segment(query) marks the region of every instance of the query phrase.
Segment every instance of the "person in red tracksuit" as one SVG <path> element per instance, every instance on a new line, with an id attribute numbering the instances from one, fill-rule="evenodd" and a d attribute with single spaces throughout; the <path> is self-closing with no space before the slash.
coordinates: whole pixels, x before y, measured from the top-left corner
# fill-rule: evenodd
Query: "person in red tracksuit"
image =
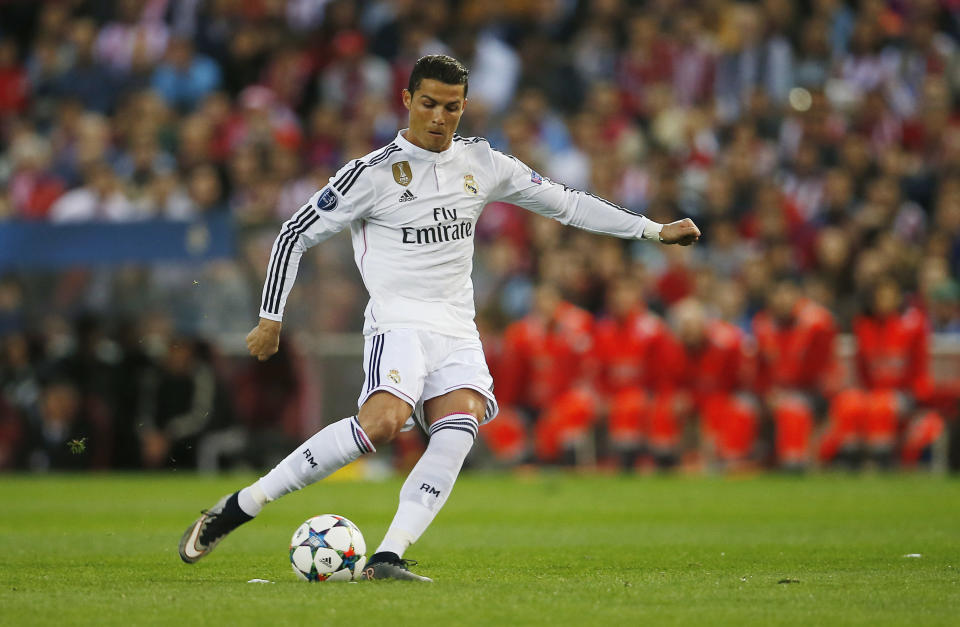
<path id="1" fill-rule="evenodd" d="M 721 464 L 728 465 L 746 460 L 754 449 L 757 421 L 757 406 L 748 391 L 749 386 L 744 333 L 733 325 L 718 319 L 709 319 L 701 303 L 693 299 L 686 299 L 672 309 L 668 318 L 675 335 L 668 336 L 661 351 L 658 367 L 657 394 L 651 418 L 651 424 L 668 425 L 669 431 L 679 437 L 685 419 L 699 418 L 701 439 L 709 456 Z"/>
<path id="2" fill-rule="evenodd" d="M 839 384 L 839 372 L 835 346 L 836 330 L 833 318 L 828 310 L 802 297 L 799 286 L 789 280 L 781 280 L 773 287 L 768 302 L 768 308 L 754 316 L 753 327 L 757 349 L 754 379 L 755 389 L 773 420 L 774 432 L 774 450 L 779 464 L 785 468 L 802 469 L 810 463 L 815 409 L 822 407 L 835 393 Z"/>
<path id="3" fill-rule="evenodd" d="M 820 456 L 825 462 L 837 458 L 854 461 L 864 452 L 882 467 L 891 465 L 901 421 L 906 421 L 901 451 L 903 461 L 908 464 L 916 461 L 922 451 L 940 436 L 944 429 L 943 418 L 930 408 L 935 396 L 934 384 L 929 371 L 929 328 L 923 312 L 911 307 L 901 312 L 901 291 L 896 281 L 889 278 L 878 283 L 873 292 L 872 311 L 855 319 L 854 330 L 857 346 L 855 364 L 860 386 L 839 392 L 831 404 L 830 423 L 820 448 Z M 929 409 L 914 412 L 915 408 L 924 406 Z"/>
<path id="4" fill-rule="evenodd" d="M 578 442 L 586 435 L 596 418 L 596 397 L 589 382 L 594 378 L 592 354 L 593 317 L 587 312 L 562 300 L 558 288 L 545 282 L 536 288 L 533 310 L 525 317 L 507 326 L 504 339 L 504 355 L 496 390 L 501 406 L 513 409 L 522 408 L 535 416 L 534 433 L 536 456 L 543 461 L 557 461 L 572 452 Z"/>
<path id="5" fill-rule="evenodd" d="M 479 433 L 495 460 L 505 465 L 511 465 L 528 460 L 530 451 L 526 424 L 515 406 L 505 404 L 501 383 L 509 388 L 503 372 L 504 365 L 508 363 L 510 357 L 505 350 L 504 330 L 500 325 L 500 316 L 492 311 L 480 311 L 476 318 L 477 325 L 488 367 L 496 383 L 495 393 L 500 405 L 498 420 L 488 423 Z"/>
<path id="6" fill-rule="evenodd" d="M 597 365 L 596 387 L 608 409 L 608 433 L 612 448 L 619 453 L 624 470 L 632 470 L 641 451 L 648 449 L 662 463 L 669 463 L 675 452 L 678 439 L 671 424 L 654 424 L 651 420 L 654 387 L 664 345 L 669 333 L 663 321 L 644 307 L 636 281 L 626 277 L 615 280 L 610 286 L 607 305 L 607 316 L 597 321 L 594 334 L 594 354 Z"/>

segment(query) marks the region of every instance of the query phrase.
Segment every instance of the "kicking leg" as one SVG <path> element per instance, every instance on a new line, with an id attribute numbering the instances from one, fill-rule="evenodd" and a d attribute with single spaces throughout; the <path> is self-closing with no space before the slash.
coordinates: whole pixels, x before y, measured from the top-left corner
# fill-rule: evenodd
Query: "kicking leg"
<path id="1" fill-rule="evenodd" d="M 367 579 L 381 579 L 388 578 L 431 581 L 408 571 L 402 556 L 407 547 L 416 541 L 431 523 L 448 498 L 464 461 L 472 446 L 476 436 L 479 422 L 486 413 L 486 399 L 479 393 L 470 389 L 459 389 L 425 402 L 424 410 L 429 427 L 429 445 L 401 488 L 397 512 L 382 542 L 366 567 L 362 576 Z"/>
<path id="2" fill-rule="evenodd" d="M 194 563 L 209 553 L 229 532 L 258 515 L 264 504 L 322 479 L 366 453 L 375 452 L 375 446 L 391 441 L 411 414 L 412 408 L 408 403 L 386 392 L 377 392 L 370 396 L 360 409 L 356 417 L 345 418 L 327 426 L 298 447 L 266 475 L 251 485 L 223 498 L 215 505 L 200 516 L 185 532 L 180 543 L 180 556 L 184 562 Z"/>

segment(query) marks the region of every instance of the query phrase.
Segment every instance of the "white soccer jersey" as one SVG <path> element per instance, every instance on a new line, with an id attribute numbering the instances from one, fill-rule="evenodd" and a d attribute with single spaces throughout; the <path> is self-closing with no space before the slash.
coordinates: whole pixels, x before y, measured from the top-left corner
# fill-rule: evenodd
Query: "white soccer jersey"
<path id="1" fill-rule="evenodd" d="M 404 139 L 402 130 L 391 144 L 345 166 L 294 215 L 283 226 L 273 248 L 264 286 L 260 317 L 281 321 L 287 297 L 294 283 L 301 254 L 349 225 L 357 264 L 370 298 L 365 313 L 364 335 L 404 328 L 423 329 L 458 337 L 477 337 L 471 276 L 475 225 L 486 203 L 504 201 L 589 231 L 633 239 L 658 237 L 661 225 L 592 195 L 557 184 L 535 172 L 515 158 L 492 149 L 484 139 L 455 136 L 449 149 L 435 153 L 418 147 Z"/>

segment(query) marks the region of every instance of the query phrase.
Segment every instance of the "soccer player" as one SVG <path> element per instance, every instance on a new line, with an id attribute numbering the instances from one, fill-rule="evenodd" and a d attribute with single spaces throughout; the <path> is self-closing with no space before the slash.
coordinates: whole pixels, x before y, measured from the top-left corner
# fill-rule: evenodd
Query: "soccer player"
<path id="1" fill-rule="evenodd" d="M 417 423 L 429 436 L 428 447 L 400 490 L 398 510 L 384 538 L 364 570 L 362 578 L 431 581 L 410 572 L 403 552 L 423 534 L 447 499 L 481 424 L 494 418 L 498 409 L 474 320 L 471 272 L 475 223 L 485 205 L 493 201 L 505 201 L 589 231 L 634 239 L 655 239 L 667 244 L 692 245 L 701 231 L 687 218 L 664 226 L 594 196 L 552 182 L 514 158 L 494 150 L 481 138 L 464 138 L 455 134 L 467 103 L 468 70 L 451 56 L 435 55 L 421 58 L 415 65 L 402 96 L 410 121 L 390 144 L 341 168 L 280 230 L 268 265 L 258 326 L 246 337 L 250 354 L 264 361 L 277 352 L 283 312 L 303 251 L 350 226 L 356 261 L 370 298 L 365 314 L 364 384 L 358 400 L 359 412 L 328 425 L 301 445 L 257 482 L 221 499 L 186 529 L 179 546 L 181 558 L 191 564 L 208 554 L 232 530 L 257 515 L 265 504 L 317 481 L 393 439 L 405 427 Z"/>

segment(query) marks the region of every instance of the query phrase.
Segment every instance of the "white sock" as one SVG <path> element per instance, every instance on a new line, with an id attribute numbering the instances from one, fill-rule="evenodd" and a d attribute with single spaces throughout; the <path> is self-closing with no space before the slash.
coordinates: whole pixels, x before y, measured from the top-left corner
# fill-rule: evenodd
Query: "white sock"
<path id="1" fill-rule="evenodd" d="M 430 428 L 430 439 L 426 450 L 408 477 L 401 489 L 398 510 L 382 542 L 375 552 L 392 552 L 401 557 L 405 550 L 421 536 L 447 500 L 464 461 L 472 446 L 478 431 L 477 419 L 468 414 L 452 414 L 435 422 Z"/>
<path id="2" fill-rule="evenodd" d="M 355 460 L 363 454 L 375 452 L 375 448 L 355 417 L 349 417 L 330 424 L 299 446 L 266 475 L 250 486 L 241 490 L 238 496 L 238 502 L 242 510 L 251 516 L 257 516 L 264 504 L 322 479 Z"/>
<path id="3" fill-rule="evenodd" d="M 240 490 L 238 496 L 238 505 L 243 512 L 252 517 L 258 515 L 262 509 L 264 504 L 269 501 L 257 483 L 253 484 Z"/>

